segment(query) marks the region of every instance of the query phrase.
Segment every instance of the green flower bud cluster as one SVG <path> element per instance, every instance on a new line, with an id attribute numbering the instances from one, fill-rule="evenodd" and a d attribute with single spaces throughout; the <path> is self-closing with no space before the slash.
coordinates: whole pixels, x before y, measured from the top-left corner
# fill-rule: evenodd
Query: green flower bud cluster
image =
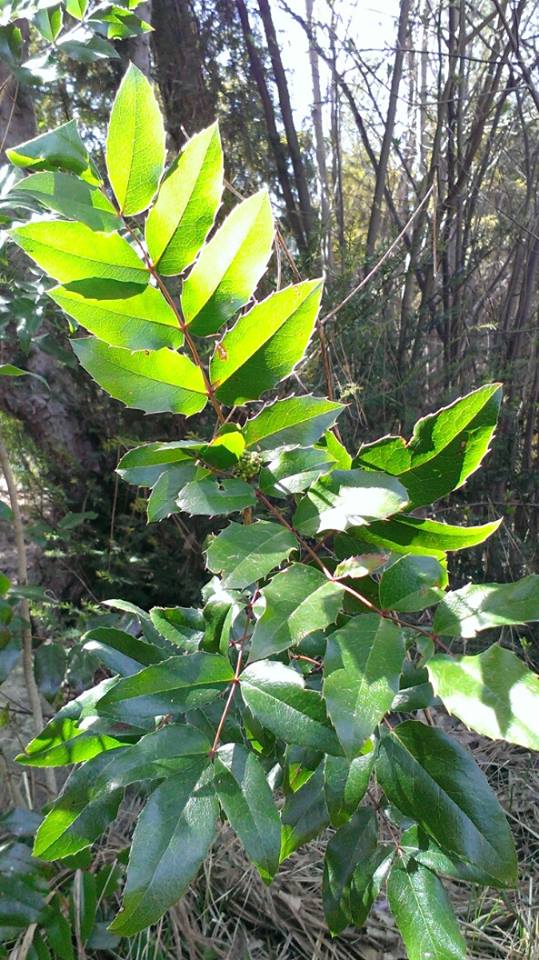
<path id="1" fill-rule="evenodd" d="M 244 480 L 249 480 L 256 476 L 259 472 L 263 462 L 261 454 L 255 452 L 245 451 L 240 458 L 236 467 L 235 472 L 238 477 Z"/>

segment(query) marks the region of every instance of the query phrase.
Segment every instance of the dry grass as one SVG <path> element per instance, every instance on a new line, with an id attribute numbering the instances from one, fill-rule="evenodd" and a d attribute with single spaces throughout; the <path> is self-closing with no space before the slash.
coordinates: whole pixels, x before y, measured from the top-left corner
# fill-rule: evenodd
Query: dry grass
<path id="1" fill-rule="evenodd" d="M 379 899 L 364 930 L 349 929 L 333 940 L 326 931 L 320 898 L 324 840 L 310 843 L 285 862 L 271 887 L 264 886 L 229 829 L 223 828 L 204 869 L 187 895 L 151 933 L 120 946 L 117 956 L 134 960 L 308 960 L 404 960 L 405 953 L 384 899 Z M 539 960 L 539 761 L 527 751 L 482 739 L 442 716 L 438 722 L 456 732 L 461 742 L 468 746 L 489 778 L 510 818 L 519 852 L 521 882 L 518 890 L 506 893 L 451 883 L 449 892 L 467 939 L 471 960 Z M 127 841 L 132 813 L 127 812 L 113 841 L 120 846 Z"/>

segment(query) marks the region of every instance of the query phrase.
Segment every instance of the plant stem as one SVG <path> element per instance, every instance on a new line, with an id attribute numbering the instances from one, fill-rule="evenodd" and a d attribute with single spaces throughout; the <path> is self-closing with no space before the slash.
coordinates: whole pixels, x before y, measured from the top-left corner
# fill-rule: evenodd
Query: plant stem
<path id="1" fill-rule="evenodd" d="M 22 658 L 24 678 L 36 734 L 40 733 L 44 725 L 43 715 L 39 693 L 34 675 L 32 640 L 32 634 L 29 604 L 27 598 L 23 597 L 20 601 L 21 618 L 23 622 L 22 637 Z M 0 436 L 0 464 L 6 481 L 13 518 L 13 524 L 15 536 L 17 560 L 17 576 L 19 586 L 23 587 L 28 584 L 28 571 L 26 547 L 24 537 L 24 529 L 15 480 L 6 448 Z M 56 780 L 53 769 L 47 768 L 45 774 L 47 785 L 52 791 L 56 793 Z"/>
<path id="2" fill-rule="evenodd" d="M 248 635 L 249 624 L 247 625 L 241 638 L 237 645 L 238 655 L 234 675 L 227 697 L 223 711 L 215 735 L 214 740 L 208 755 L 211 761 L 214 759 L 219 745 L 225 722 L 237 689 L 240 683 L 240 676 L 242 663 L 243 647 Z"/>

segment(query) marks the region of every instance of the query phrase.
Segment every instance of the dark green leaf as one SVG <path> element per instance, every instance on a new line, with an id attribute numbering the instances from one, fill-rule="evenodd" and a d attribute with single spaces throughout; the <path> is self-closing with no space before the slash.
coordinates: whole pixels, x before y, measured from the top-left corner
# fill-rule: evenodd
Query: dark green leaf
<path id="1" fill-rule="evenodd" d="M 259 485 L 261 490 L 269 496 L 286 498 L 290 495 L 302 492 L 314 482 L 331 467 L 335 466 L 335 460 L 328 452 L 323 449 L 312 447 L 280 451 L 274 459 L 265 467 L 261 470 Z"/>
<path id="2" fill-rule="evenodd" d="M 390 707 L 399 687 L 399 679 L 405 652 L 405 646 L 401 631 L 396 625 L 374 613 L 353 617 L 347 624 L 330 635 L 324 664 L 324 680 L 323 693 L 328 711 L 346 755 L 351 758 L 358 755 L 365 740 L 371 735 Z"/>
<path id="3" fill-rule="evenodd" d="M 276 523 L 260 520 L 253 524 L 245 525 L 231 523 L 215 538 L 210 541 L 206 552 L 208 569 L 221 575 L 223 588 L 243 588 L 261 579 L 288 557 L 297 546 L 296 539 L 287 529 Z"/>
<path id="4" fill-rule="evenodd" d="M 154 485 L 147 504 L 148 523 L 160 521 L 179 511 L 177 503 L 178 495 L 186 484 L 194 480 L 197 475 L 198 469 L 192 461 L 187 459 L 175 466 L 168 466 L 160 476 Z"/>
<path id="5" fill-rule="evenodd" d="M 437 608 L 432 628 L 437 634 L 470 638 L 482 630 L 507 625 L 516 625 L 539 621 L 539 574 L 533 574 L 513 583 L 501 584 L 468 584 L 459 590 L 447 594 Z"/>
<path id="6" fill-rule="evenodd" d="M 117 715 L 117 706 L 128 711 L 133 716 L 151 715 L 154 709 L 156 713 L 181 712 L 193 709 L 217 696 L 232 681 L 234 673 L 228 660 L 222 656 L 201 652 L 172 657 L 159 664 L 150 666 L 133 676 L 117 681 L 98 703 L 97 708 L 101 714 Z M 154 695 L 161 695 L 153 701 Z"/>
<path id="7" fill-rule="evenodd" d="M 301 786 L 298 790 L 287 797 L 281 815 L 281 841 L 280 862 L 284 860 L 303 844 L 317 836 L 328 825 L 329 819 L 323 791 L 323 768 L 321 764 L 308 781 Z"/>
<path id="8" fill-rule="evenodd" d="M 418 825 L 414 824 L 405 830 L 400 839 L 400 845 L 402 852 L 436 873 L 455 879 L 489 886 L 491 882 L 490 877 L 473 864 L 469 864 L 447 855 Z"/>
<path id="9" fill-rule="evenodd" d="M 325 917 L 331 933 L 335 935 L 343 931 L 350 921 L 350 883 L 357 864 L 362 865 L 371 858 L 377 848 L 378 838 L 376 815 L 371 808 L 362 808 L 355 813 L 350 820 L 337 831 L 328 843 L 324 863 L 324 870 L 322 891 Z"/>
<path id="10" fill-rule="evenodd" d="M 367 790 L 374 763 L 375 753 L 372 743 L 368 740 L 362 754 L 351 761 L 343 757 L 326 756 L 324 766 L 324 792 L 332 826 L 336 828 L 342 826 L 358 808 L 359 804 Z"/>
<path id="11" fill-rule="evenodd" d="M 270 255 L 273 239 L 273 221 L 270 202 L 266 191 L 261 191 L 234 208 L 223 224 L 203 249 L 183 286 L 182 297 L 182 307 L 185 318 L 194 334 L 205 335 L 214 333 L 241 307 L 250 299 L 264 271 Z"/>
<path id="12" fill-rule="evenodd" d="M 41 170 L 66 170 L 81 176 L 89 182 L 96 183 L 100 182 L 93 169 L 86 149 L 77 129 L 76 121 L 71 120 L 55 129 L 40 135 L 15 147 L 9 148 L 6 153 L 11 163 L 16 166 L 36 171 Z"/>
<path id="13" fill-rule="evenodd" d="M 408 491 L 411 504 L 414 508 L 431 503 L 463 485 L 468 476 L 476 470 L 488 450 L 496 425 L 501 398 L 500 384 L 491 384 L 480 388 L 435 413 L 420 420 L 415 426 L 412 438 L 408 443 L 401 437 L 387 437 L 361 448 L 353 465 L 380 470 L 399 477 Z"/>
<path id="14" fill-rule="evenodd" d="M 214 124 L 192 137 L 185 145 L 179 157 L 162 182 L 157 199 L 146 220 L 145 233 L 148 249 L 153 262 L 163 276 L 169 276 L 181 273 L 195 258 L 212 226 L 220 203 L 223 186 L 223 159 L 218 126 Z"/>
<path id="15" fill-rule="evenodd" d="M 210 366 L 210 374 L 218 399 L 230 406 L 256 399 L 290 373 L 302 356 L 313 331 L 322 293 L 322 281 L 314 280 L 291 286 L 272 294 L 241 317 L 216 347 Z"/>
<path id="16" fill-rule="evenodd" d="M 316 568 L 296 563 L 273 577 L 269 584 L 261 591 L 265 601 L 264 612 L 256 624 L 251 643 L 250 661 L 262 659 L 279 652 L 300 641 L 316 629 L 322 629 L 334 622 L 342 606 L 343 588 L 330 581 Z"/>
<path id="17" fill-rule="evenodd" d="M 412 861 L 406 866 L 399 862 L 395 863 L 391 871 L 388 882 L 388 896 L 389 904 L 403 938 L 409 960 L 466 960 L 466 946 L 443 886 L 435 874 L 420 864 Z"/>
<path id="18" fill-rule="evenodd" d="M 404 612 L 415 612 L 437 603 L 441 598 L 448 581 L 447 571 L 436 558 L 428 556 L 407 555 L 398 559 L 383 572 L 379 589 L 380 603 L 384 610 L 396 610 Z"/>
<path id="19" fill-rule="evenodd" d="M 318 693 L 304 688 L 302 677 L 294 670 L 280 663 L 271 661 L 261 661 L 248 666 L 241 675 L 241 689 L 243 699 L 256 718 L 276 736 L 288 742 L 298 744 L 332 754 L 341 755 L 341 749 L 335 734 L 328 725 L 324 702 Z"/>
<path id="20" fill-rule="evenodd" d="M 216 834 L 216 824 L 219 808 L 212 786 L 207 783 L 208 759 L 186 761 L 182 771 L 167 780 L 154 791 L 138 819 L 132 842 L 122 909 L 111 925 L 110 930 L 125 936 L 134 934 L 158 920 L 164 912 L 182 896 L 201 865 Z"/>
<path id="21" fill-rule="evenodd" d="M 303 534 L 310 536 L 328 530 L 344 530 L 387 517 L 403 509 L 408 504 L 408 496 L 404 487 L 394 478 L 380 473 L 358 470 L 342 471 L 338 470 L 318 481 L 301 500 L 294 516 L 294 526 Z"/>
<path id="22" fill-rule="evenodd" d="M 215 764 L 216 773 L 215 784 L 217 795 L 231 825 L 240 839 L 247 853 L 265 880 L 271 880 L 278 870 L 281 834 L 279 816 L 263 769 L 255 755 L 240 745 L 229 744 L 219 749 Z"/>
<path id="23" fill-rule="evenodd" d="M 123 78 L 111 111 L 106 144 L 106 159 L 109 178 L 122 213 L 129 216 L 139 213 L 148 207 L 156 191 L 164 168 L 165 158 L 165 133 L 162 116 L 152 88 L 146 77 L 132 62 Z"/>
<path id="24" fill-rule="evenodd" d="M 388 799 L 403 813 L 419 823 L 447 853 L 477 867 L 490 877 L 493 885 L 501 887 L 514 884 L 516 879 L 516 858 L 513 840 L 502 809 L 482 772 L 468 752 L 438 729 L 410 720 L 402 723 L 381 740 L 376 768 L 377 777 Z"/>
<path id="25" fill-rule="evenodd" d="M 136 673 L 145 666 L 161 661 L 163 657 L 153 646 L 130 634 L 112 627 L 98 627 L 90 630 L 82 637 L 83 648 L 94 656 L 112 672 L 126 677 Z"/>
<path id="26" fill-rule="evenodd" d="M 183 488 L 177 499 L 177 503 L 180 509 L 192 515 L 205 515 L 210 516 L 227 515 L 255 505 L 256 501 L 252 487 L 241 479 L 229 479 L 219 480 L 211 478 L 190 482 Z"/>
<path id="27" fill-rule="evenodd" d="M 368 858 L 358 863 L 355 870 L 350 884 L 349 903 L 350 918 L 355 927 L 361 928 L 365 923 L 371 908 L 378 896 L 391 866 L 395 852 L 394 847 L 380 844 Z"/>
<path id="28" fill-rule="evenodd" d="M 455 715 L 470 727 L 483 735 L 496 739 L 503 739 L 534 750 L 539 750 L 539 677 L 510 651 L 497 644 L 477 655 L 452 657 L 439 655 L 429 659 L 427 668 L 435 692 L 441 699 L 449 712 Z"/>
<path id="29" fill-rule="evenodd" d="M 161 635 L 171 643 L 185 650 L 192 650 L 198 647 L 204 635 L 205 627 L 205 621 L 202 613 L 199 609 L 179 607 L 171 608 L 154 607 L 149 611 L 152 622 Z"/>
<path id="30" fill-rule="evenodd" d="M 58 643 L 44 643 L 34 652 L 34 668 L 37 685 L 40 692 L 46 699 L 53 700 L 60 688 L 64 680 L 66 665 L 66 654 L 64 648 Z"/>
<path id="31" fill-rule="evenodd" d="M 154 351 L 141 351 L 134 353 L 127 349 L 109 346 L 93 337 L 89 337 L 70 341 L 81 364 L 97 383 L 113 397 L 128 406 L 143 410 L 147 413 L 170 412 L 189 416 L 201 411 L 207 403 L 206 389 L 201 371 L 188 357 L 165 348 Z"/>
<path id="32" fill-rule="evenodd" d="M 148 443 L 134 448 L 126 453 L 119 462 L 116 471 L 124 480 L 137 486 L 153 487 L 159 478 L 168 467 L 181 464 L 195 459 L 202 445 L 198 441 L 184 440 L 167 443 Z"/>

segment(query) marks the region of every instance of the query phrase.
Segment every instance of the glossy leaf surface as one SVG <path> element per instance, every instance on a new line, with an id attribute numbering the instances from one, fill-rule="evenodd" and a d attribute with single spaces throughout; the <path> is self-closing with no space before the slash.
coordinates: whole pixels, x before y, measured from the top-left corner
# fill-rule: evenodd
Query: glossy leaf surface
<path id="1" fill-rule="evenodd" d="M 407 867 L 397 862 L 391 870 L 388 882 L 388 899 L 391 910 L 394 915 L 405 944 L 409 960 L 466 960 L 466 946 L 443 886 L 435 874 L 422 865 L 411 861 Z"/>
<path id="2" fill-rule="evenodd" d="M 342 404 L 320 397 L 308 396 L 292 397 L 282 400 L 278 400 L 266 406 L 254 417 L 247 422 L 243 430 L 247 447 L 256 446 L 263 450 L 271 450 L 298 445 L 305 447 L 319 439 L 326 429 L 332 426 L 344 408 Z"/>
<path id="3" fill-rule="evenodd" d="M 328 477 L 323 478 L 314 485 L 300 502 L 294 516 L 294 526 L 302 533 L 309 536 L 328 530 L 344 530 L 387 517 L 405 508 L 408 502 L 407 492 L 400 482 L 394 478 L 380 473 L 358 470 L 335 471 Z"/>
<path id="4" fill-rule="evenodd" d="M 70 219 L 80 221 L 93 230 L 109 232 L 118 230 L 121 225 L 121 221 L 107 196 L 96 186 L 69 174 L 56 171 L 43 171 L 32 175 L 18 182 L 11 192 L 17 202 L 26 198 L 32 198 L 42 206 Z"/>
<path id="5" fill-rule="evenodd" d="M 401 631 L 395 624 L 373 613 L 351 619 L 347 624 L 330 635 L 324 664 L 324 697 L 328 711 L 346 755 L 352 759 L 359 753 L 366 739 L 371 735 L 390 707 L 398 689 L 405 649 Z"/>
<path id="6" fill-rule="evenodd" d="M 378 780 L 389 800 L 404 814 L 417 821 L 447 853 L 478 867 L 490 876 L 492 884 L 501 887 L 514 885 L 516 877 L 516 860 L 514 844 L 502 809 L 482 772 L 466 750 L 439 730 L 414 721 L 405 721 L 381 740 L 376 768 Z"/>
<path id="7" fill-rule="evenodd" d="M 180 509 L 192 515 L 205 515 L 209 516 L 224 515 L 240 511 L 255 504 L 256 500 L 252 487 L 244 481 L 237 479 L 230 479 L 218 480 L 208 478 L 189 483 L 183 489 L 177 499 Z"/>
<path id="8" fill-rule="evenodd" d="M 358 552 L 357 541 L 359 540 L 396 553 L 405 554 L 426 555 L 443 559 L 446 552 L 452 552 L 472 547 L 482 543 L 500 527 L 501 520 L 477 526 L 463 527 L 441 523 L 437 521 L 401 515 L 382 522 L 375 522 L 366 527 L 358 527 L 349 533 L 356 539 L 355 551 Z"/>
<path id="9" fill-rule="evenodd" d="M 224 588 L 242 588 L 264 577 L 289 556 L 292 551 L 297 548 L 296 538 L 286 529 L 274 522 L 260 520 L 247 526 L 231 522 L 218 536 L 211 540 L 207 549 L 207 567 L 214 573 L 220 573 Z"/>
<path id="10" fill-rule="evenodd" d="M 339 585 L 331 582 L 316 568 L 300 564 L 293 564 L 273 577 L 270 583 L 261 591 L 266 603 L 264 612 L 256 624 L 251 643 L 250 661 L 263 659 L 297 643 L 314 630 L 323 629 L 335 620 L 342 604 L 343 590 Z"/>
<path id="11" fill-rule="evenodd" d="M 334 935 L 340 933 L 349 924 L 350 908 L 349 903 L 350 883 L 357 865 L 369 860 L 376 849 L 378 840 L 376 816 L 371 808 L 362 808 L 345 824 L 340 828 L 328 842 L 325 858 L 322 891 L 325 917 L 330 930 Z"/>
<path id="12" fill-rule="evenodd" d="M 447 572 L 436 558 L 425 556 L 403 556 L 388 567 L 382 575 L 379 588 L 380 602 L 384 610 L 396 610 L 404 612 L 412 612 L 421 610 L 438 602 L 441 598 L 448 581 Z"/>
<path id="13" fill-rule="evenodd" d="M 539 750 L 539 677 L 510 651 L 497 644 L 477 655 L 452 657 L 439 655 L 430 659 L 427 667 L 434 690 L 449 711 L 477 732 L 494 739 L 503 739 L 534 750 Z"/>
<path id="14" fill-rule="evenodd" d="M 433 624 L 434 631 L 440 635 L 470 638 L 485 629 L 507 625 L 518 625 L 539 620 L 539 575 L 532 574 L 516 582 L 504 584 L 468 584 L 459 590 L 448 593 L 437 608 Z"/>

